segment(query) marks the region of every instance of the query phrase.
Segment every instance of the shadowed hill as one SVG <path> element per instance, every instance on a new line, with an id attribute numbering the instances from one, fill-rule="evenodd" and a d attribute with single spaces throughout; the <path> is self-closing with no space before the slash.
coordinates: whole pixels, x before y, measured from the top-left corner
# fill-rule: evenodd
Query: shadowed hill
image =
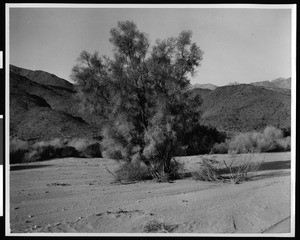
<path id="1" fill-rule="evenodd" d="M 37 82 L 37 83 L 49 86 L 53 86 L 61 88 L 66 90 L 73 90 L 74 86 L 72 84 L 65 80 L 47 72 L 39 70 L 34 71 L 14 66 L 15 65 L 10 65 L 10 72 L 16 73 L 29 79 L 32 81 Z"/>
<path id="2" fill-rule="evenodd" d="M 90 125 L 78 114 L 78 100 L 74 99 L 73 93 L 55 87 L 39 84 L 28 79 L 13 72 L 10 72 L 10 136 L 17 136 L 25 140 L 40 140 L 49 139 L 57 137 L 72 137 L 95 136 L 99 134 L 99 128 Z"/>
<path id="3" fill-rule="evenodd" d="M 290 91 L 279 92 L 252 85 L 244 84 L 240 84 L 238 85 L 234 85 L 219 87 L 214 90 L 202 95 L 203 103 L 201 107 L 203 113 L 201 122 L 207 125 L 211 125 L 220 130 L 239 132 L 243 132 L 262 129 L 269 124 L 281 128 L 290 126 L 291 116 L 291 96 Z"/>
<path id="4" fill-rule="evenodd" d="M 70 137 L 99 136 L 103 120 L 96 116 L 89 114 L 83 114 L 80 106 L 80 102 L 76 97 L 76 90 L 73 86 L 65 88 L 63 84 L 51 85 L 45 85 L 19 74 L 29 73 L 28 76 L 35 71 L 20 69 L 11 65 L 10 80 L 10 134 L 25 139 L 50 139 L 56 137 Z M 239 84 L 220 87 L 213 90 L 208 89 L 196 88 L 190 90 L 191 95 L 200 95 L 203 100 L 201 108 L 203 114 L 201 121 L 202 124 L 214 126 L 219 130 L 225 131 L 242 132 L 262 129 L 268 125 L 272 125 L 276 127 L 283 128 L 290 127 L 291 115 L 291 93 L 289 89 L 277 88 L 268 88 L 245 84 Z M 52 76 L 48 72 L 45 76 Z"/>

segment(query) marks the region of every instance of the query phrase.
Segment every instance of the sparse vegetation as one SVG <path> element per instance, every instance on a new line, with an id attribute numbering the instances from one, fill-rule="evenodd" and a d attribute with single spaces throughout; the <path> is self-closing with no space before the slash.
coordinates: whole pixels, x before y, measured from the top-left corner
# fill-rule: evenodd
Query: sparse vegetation
<path id="1" fill-rule="evenodd" d="M 73 157 L 101 157 L 101 153 L 100 144 L 97 140 L 89 139 L 71 139 L 73 140 L 55 138 L 51 140 L 45 141 L 39 141 L 34 143 L 30 143 L 17 138 L 10 138 L 10 164 L 19 163 L 24 163 L 40 161 L 52 159 L 56 158 Z"/>
<path id="2" fill-rule="evenodd" d="M 174 231 L 178 226 L 179 225 L 173 224 L 167 224 L 154 220 L 150 220 L 150 221 L 146 223 L 143 230 L 147 233 L 169 233 Z"/>
<path id="3" fill-rule="evenodd" d="M 235 184 L 238 184 L 249 180 L 253 178 L 258 170 L 262 163 L 255 160 L 255 155 L 249 155 L 246 157 L 239 157 L 233 153 L 231 156 L 229 161 L 217 161 L 214 159 L 210 159 L 204 158 L 199 169 L 192 173 L 194 179 L 196 180 L 216 182 L 221 183 L 219 182 L 224 182 L 229 181 Z"/>
<path id="4" fill-rule="evenodd" d="M 241 133 L 237 135 L 231 139 L 219 144 L 215 144 L 212 149 L 211 153 L 235 153 L 240 154 L 238 153 L 271 152 L 290 151 L 290 143 L 291 137 L 285 137 L 282 131 L 272 126 L 267 126 L 263 132 L 253 132 Z"/>
<path id="5" fill-rule="evenodd" d="M 137 181 L 146 180 L 152 179 L 152 177 L 149 173 L 147 166 L 139 162 L 134 162 L 128 163 L 126 162 L 120 165 L 120 166 L 114 173 L 110 172 L 114 177 L 114 180 L 117 182 L 133 182 Z"/>
<path id="6" fill-rule="evenodd" d="M 126 162 L 120 162 L 120 166 L 113 172 L 108 169 L 106 169 L 113 177 L 115 182 L 121 182 L 132 183 L 138 181 L 149 180 L 153 179 L 159 182 L 166 182 L 170 180 L 181 179 L 185 173 L 184 164 L 178 160 L 172 159 L 171 163 L 171 167 L 172 171 L 170 173 L 166 173 L 159 171 L 161 162 L 160 164 L 159 160 L 156 164 L 147 165 L 139 161 L 131 162 L 130 163 Z"/>

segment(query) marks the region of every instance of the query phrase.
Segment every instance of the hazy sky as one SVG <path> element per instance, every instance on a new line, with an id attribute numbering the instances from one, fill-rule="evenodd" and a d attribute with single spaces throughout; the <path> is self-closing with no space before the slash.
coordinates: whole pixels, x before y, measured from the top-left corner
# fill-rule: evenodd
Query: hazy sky
<path id="1" fill-rule="evenodd" d="M 231 82 L 248 83 L 256 81 L 271 80 L 280 77 L 291 77 L 291 9 L 249 9 L 245 8 L 237 9 L 178 9 L 166 8 L 162 9 L 148 8 L 135 9 L 123 8 L 116 9 L 90 8 L 10 8 L 9 27 L 10 63 L 23 68 L 46 71 L 68 80 L 72 67 L 76 63 L 76 59 L 82 50 L 87 50 L 91 52 L 97 51 L 101 54 L 111 54 L 112 46 L 109 41 L 110 35 L 110 29 L 116 26 L 118 21 L 132 20 L 136 23 L 139 30 L 149 34 L 152 45 L 158 38 L 162 39 L 173 36 L 177 36 L 183 30 L 192 30 L 193 34 L 192 40 L 204 51 L 202 64 L 197 70 L 197 75 L 192 79 L 191 83 L 210 83 L 220 86 Z"/>

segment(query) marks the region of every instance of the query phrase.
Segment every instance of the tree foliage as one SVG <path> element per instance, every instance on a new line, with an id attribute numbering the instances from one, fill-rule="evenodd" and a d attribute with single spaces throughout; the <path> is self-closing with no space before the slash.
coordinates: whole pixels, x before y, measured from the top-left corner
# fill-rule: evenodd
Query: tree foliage
<path id="1" fill-rule="evenodd" d="M 100 56 L 97 52 L 93 54 L 83 51 L 78 59 L 78 64 L 72 69 L 72 78 L 78 83 L 83 104 L 86 108 L 109 119 L 108 123 L 103 128 L 103 139 L 102 143 L 104 150 L 103 154 L 109 157 L 125 159 L 129 162 L 142 161 L 150 168 L 158 167 L 158 169 L 166 173 L 170 172 L 171 161 L 173 156 L 179 152 L 179 147 L 186 132 L 198 124 L 199 114 L 199 107 L 202 100 L 198 97 L 191 97 L 188 91 L 190 84 L 188 76 L 194 74 L 196 67 L 201 63 L 203 53 L 197 45 L 191 41 L 192 34 L 190 30 L 181 32 L 178 37 L 171 37 L 164 40 L 157 40 L 154 46 L 150 46 L 148 35 L 138 30 L 136 24 L 130 21 L 118 22 L 118 26 L 110 30 L 110 41 L 114 47 L 112 60 L 104 56 Z"/>

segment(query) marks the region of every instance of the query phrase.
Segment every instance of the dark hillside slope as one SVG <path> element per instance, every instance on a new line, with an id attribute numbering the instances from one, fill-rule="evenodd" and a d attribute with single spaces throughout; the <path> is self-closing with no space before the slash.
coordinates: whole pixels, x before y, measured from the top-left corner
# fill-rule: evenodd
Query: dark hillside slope
<path id="1" fill-rule="evenodd" d="M 67 91 L 63 89 L 55 87 L 43 85 L 33 81 L 21 75 L 17 74 L 13 72 L 10 72 L 10 91 L 14 91 L 17 93 L 25 92 L 34 95 L 38 96 L 44 99 L 54 110 L 67 112 L 72 115 L 76 115 L 78 111 L 76 107 L 79 103 L 75 96 L 74 92 Z"/>
<path id="2" fill-rule="evenodd" d="M 35 71 L 18 67 L 14 66 L 15 65 L 10 65 L 10 72 L 12 72 L 25 77 L 31 80 L 40 84 L 62 88 L 68 90 L 73 90 L 74 86 L 74 85 L 67 81 L 61 78 L 60 78 L 53 74 L 44 71 L 38 70 Z"/>
<path id="3" fill-rule="evenodd" d="M 291 96 L 290 91 L 286 91 L 282 92 L 274 91 L 261 87 L 245 84 L 238 85 L 219 87 L 205 96 L 202 106 L 203 115 L 201 122 L 207 125 L 211 125 L 220 130 L 239 132 L 243 132 L 263 129 L 266 125 L 271 125 L 282 128 L 283 127 L 289 127 L 291 119 Z"/>
<path id="4" fill-rule="evenodd" d="M 194 96 L 198 95 L 203 99 L 209 94 L 213 91 L 212 90 L 199 88 L 195 88 L 190 90 L 189 91 L 191 95 L 191 96 L 195 97 Z"/>
<path id="5" fill-rule="evenodd" d="M 96 136 L 99 132 L 97 128 L 91 126 L 81 118 L 75 115 L 71 115 L 72 111 L 75 112 L 75 106 L 70 95 L 62 95 L 61 92 L 57 92 L 46 86 L 33 82 L 26 78 L 17 74 L 10 72 L 10 136 L 17 136 L 25 140 L 41 140 L 50 139 L 58 137 L 79 137 Z M 62 111 L 68 109 L 70 111 Z"/>

